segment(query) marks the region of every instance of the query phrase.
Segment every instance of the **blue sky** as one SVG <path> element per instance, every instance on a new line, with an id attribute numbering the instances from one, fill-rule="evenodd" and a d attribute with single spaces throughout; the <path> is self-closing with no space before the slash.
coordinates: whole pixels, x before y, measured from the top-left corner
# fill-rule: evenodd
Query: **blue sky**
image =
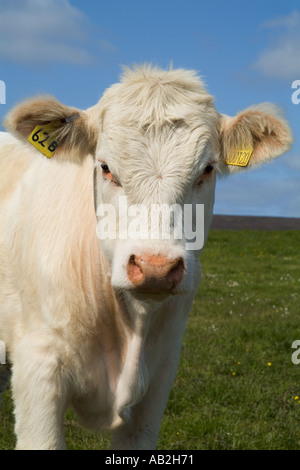
<path id="1" fill-rule="evenodd" d="M 172 62 L 174 67 L 182 67 L 197 70 L 204 79 L 209 92 L 215 96 L 216 107 L 219 112 L 232 115 L 252 104 L 268 101 L 278 104 L 283 110 L 293 130 L 295 142 L 291 152 L 260 169 L 218 180 L 216 193 L 215 214 L 226 214 L 300 217 L 300 104 L 292 104 L 292 82 L 300 79 L 300 0 L 254 0 L 250 2 L 242 0 L 84 0 L 0 0 L 0 79 L 6 83 L 6 100 L 0 95 L 0 119 L 15 104 L 26 97 L 41 93 L 52 94 L 65 104 L 86 108 L 96 103 L 106 88 L 119 79 L 122 64 L 150 62 L 166 68 Z"/>

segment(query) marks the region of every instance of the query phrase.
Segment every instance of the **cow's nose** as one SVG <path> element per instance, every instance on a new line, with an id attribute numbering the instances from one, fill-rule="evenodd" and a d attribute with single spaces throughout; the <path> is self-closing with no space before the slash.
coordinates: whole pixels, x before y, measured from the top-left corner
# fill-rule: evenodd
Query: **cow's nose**
<path id="1" fill-rule="evenodd" d="M 142 292 L 163 293 L 171 291 L 180 284 L 184 273 L 184 263 L 182 258 L 170 259 L 162 255 L 145 255 L 141 256 L 131 255 L 127 267 L 128 278 L 137 290 Z"/>

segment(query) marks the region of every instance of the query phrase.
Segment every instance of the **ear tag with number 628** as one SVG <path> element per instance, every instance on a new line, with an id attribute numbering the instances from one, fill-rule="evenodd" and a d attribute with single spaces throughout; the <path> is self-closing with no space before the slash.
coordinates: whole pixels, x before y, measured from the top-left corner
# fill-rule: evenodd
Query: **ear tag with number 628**
<path id="1" fill-rule="evenodd" d="M 42 153 L 48 158 L 51 158 L 58 146 L 58 142 L 53 139 L 51 135 L 57 128 L 61 126 L 61 120 L 57 121 L 54 121 L 48 124 L 42 125 L 38 125 L 34 128 L 32 132 L 28 138 L 28 141 L 38 149 Z"/>

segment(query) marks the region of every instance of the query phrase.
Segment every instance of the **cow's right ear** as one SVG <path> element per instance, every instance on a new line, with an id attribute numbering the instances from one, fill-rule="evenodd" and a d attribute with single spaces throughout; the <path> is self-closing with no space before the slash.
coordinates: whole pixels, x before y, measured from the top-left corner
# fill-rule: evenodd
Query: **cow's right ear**
<path id="1" fill-rule="evenodd" d="M 15 106 L 7 115 L 4 120 L 4 125 L 8 131 L 12 133 L 18 138 L 22 140 L 27 140 L 37 126 L 47 126 L 50 124 L 51 134 L 51 139 L 58 143 L 54 155 L 62 159 L 80 162 L 89 154 L 94 154 L 96 148 L 98 132 L 88 112 L 64 105 L 52 96 L 43 96 L 29 99 Z M 51 130 L 51 123 L 55 124 Z M 37 135 L 37 139 L 43 134 Z M 50 128 L 46 127 L 46 131 Z"/>

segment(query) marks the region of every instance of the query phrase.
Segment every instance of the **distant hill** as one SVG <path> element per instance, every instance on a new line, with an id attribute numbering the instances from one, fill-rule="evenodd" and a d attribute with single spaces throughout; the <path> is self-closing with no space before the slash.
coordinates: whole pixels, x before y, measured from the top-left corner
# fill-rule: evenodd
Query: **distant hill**
<path id="1" fill-rule="evenodd" d="M 214 215 L 211 228 L 215 229 L 234 230 L 300 230 L 300 218 L 269 217 L 251 216 L 243 216 L 221 215 Z"/>

